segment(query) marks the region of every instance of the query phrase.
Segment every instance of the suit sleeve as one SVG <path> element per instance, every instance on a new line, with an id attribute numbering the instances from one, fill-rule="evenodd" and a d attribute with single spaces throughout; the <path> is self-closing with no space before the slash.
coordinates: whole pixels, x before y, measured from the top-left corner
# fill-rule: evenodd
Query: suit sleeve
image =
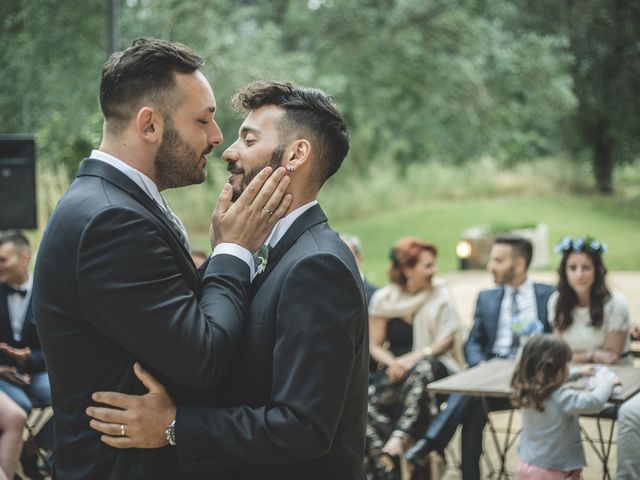
<path id="1" fill-rule="evenodd" d="M 243 466 L 302 462 L 323 455 L 331 447 L 341 415 L 357 357 L 366 336 L 364 298 L 354 276 L 337 256 L 323 253 L 301 261 L 290 270 L 281 290 L 277 311 L 271 394 L 272 404 L 254 407 L 244 406 L 229 408 L 179 407 L 176 422 L 177 451 L 180 468 L 185 474 L 204 469 L 230 468 Z"/>
<path id="2" fill-rule="evenodd" d="M 474 322 L 464 347 L 465 359 L 470 367 L 474 366 L 482 361 L 486 360 L 486 351 L 488 340 L 488 336 L 484 326 L 481 296 L 479 296 L 476 305 L 474 316 Z"/>
<path id="3" fill-rule="evenodd" d="M 202 297 L 200 303 L 180 272 L 164 232 L 153 222 L 136 211 L 123 209 L 107 209 L 93 218 L 85 228 L 79 246 L 77 260 L 78 295 L 85 317 L 99 331 L 147 365 L 181 385 L 190 388 L 205 388 L 223 376 L 232 358 L 234 348 L 241 334 L 246 311 L 249 282 L 249 268 L 244 262 L 228 255 L 222 255 L 210 261 L 202 277 Z"/>

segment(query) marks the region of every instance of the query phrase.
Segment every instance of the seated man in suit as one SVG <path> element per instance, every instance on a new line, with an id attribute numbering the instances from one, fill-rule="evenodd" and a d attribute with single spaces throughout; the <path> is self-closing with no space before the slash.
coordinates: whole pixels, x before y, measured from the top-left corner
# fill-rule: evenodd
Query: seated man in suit
<path id="1" fill-rule="evenodd" d="M 492 358 L 513 358 L 517 352 L 520 330 L 530 328 L 534 331 L 550 332 L 547 316 L 547 302 L 554 289 L 551 285 L 532 283 L 527 274 L 533 251 L 531 242 L 521 237 L 513 236 L 500 236 L 495 241 L 490 253 L 490 259 L 487 267 L 493 276 L 497 288 L 480 292 L 476 306 L 473 325 L 464 349 L 467 362 L 471 367 Z M 462 474 L 464 480 L 479 480 L 480 476 L 479 462 L 482 451 L 482 435 L 487 419 L 479 398 L 452 394 L 448 399 L 446 408 L 435 417 L 424 438 L 420 440 L 406 454 L 407 459 L 418 468 L 424 467 L 429 451 L 442 452 L 454 434 L 458 425 L 462 424 Z M 489 409 L 496 410 L 509 408 L 508 400 L 489 402 Z"/>
<path id="2" fill-rule="evenodd" d="M 367 300 L 369 302 L 373 294 L 378 288 L 366 279 L 361 269 L 363 259 L 362 252 L 362 244 L 360 240 L 357 236 L 348 234 L 341 234 L 340 237 L 347 245 L 355 257 L 363 283 Z"/>
<path id="3" fill-rule="evenodd" d="M 33 406 L 51 405 L 51 393 L 44 358 L 37 333 L 31 297 L 32 284 L 33 280 L 29 270 L 31 251 L 28 239 L 22 233 L 14 232 L 0 238 L 0 389 L 6 393 L 28 413 Z"/>
<path id="4" fill-rule="evenodd" d="M 285 166 L 291 178 L 288 190 L 294 198 L 288 213 L 275 226 L 266 242 L 270 249 L 262 272 L 253 279 L 247 330 L 226 380 L 219 388 L 223 398 L 216 406 L 191 407 L 178 402 L 177 409 L 160 384 L 143 372 L 137 372 L 151 393 L 138 397 L 109 392 L 96 393 L 96 401 L 120 408 L 91 408 L 86 412 L 94 418 L 90 425 L 104 433 L 104 442 L 118 448 L 175 445 L 182 474 L 201 475 L 205 478 L 218 478 L 214 472 L 235 480 L 271 479 L 286 480 L 365 480 L 363 465 L 367 400 L 368 339 L 366 302 L 359 271 L 352 253 L 331 228 L 316 199 L 322 184 L 338 170 L 349 149 L 349 138 L 344 120 L 327 95 L 318 90 L 277 82 L 254 82 L 236 95 L 235 102 L 249 112 L 240 129 L 238 140 L 223 153 L 236 196 L 242 191 L 253 174 L 265 165 Z M 171 423 L 163 426 L 156 418 L 173 418 Z M 120 436 L 120 424 L 127 424 L 127 436 Z"/>

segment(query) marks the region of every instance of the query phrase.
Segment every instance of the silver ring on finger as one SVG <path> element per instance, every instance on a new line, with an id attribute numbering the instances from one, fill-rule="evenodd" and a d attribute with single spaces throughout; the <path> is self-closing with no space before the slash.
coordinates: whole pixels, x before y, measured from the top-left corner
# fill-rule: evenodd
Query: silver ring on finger
<path id="1" fill-rule="evenodd" d="M 263 208 L 266 213 L 271 216 L 274 212 L 270 210 L 265 206 Z"/>

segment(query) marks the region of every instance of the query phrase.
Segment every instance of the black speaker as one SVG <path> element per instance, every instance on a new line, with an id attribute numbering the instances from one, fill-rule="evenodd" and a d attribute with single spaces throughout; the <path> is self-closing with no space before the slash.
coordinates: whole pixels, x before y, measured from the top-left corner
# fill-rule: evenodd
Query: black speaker
<path id="1" fill-rule="evenodd" d="M 15 229 L 37 229 L 35 174 L 35 141 L 33 135 L 7 134 L 0 134 L 0 230 Z"/>

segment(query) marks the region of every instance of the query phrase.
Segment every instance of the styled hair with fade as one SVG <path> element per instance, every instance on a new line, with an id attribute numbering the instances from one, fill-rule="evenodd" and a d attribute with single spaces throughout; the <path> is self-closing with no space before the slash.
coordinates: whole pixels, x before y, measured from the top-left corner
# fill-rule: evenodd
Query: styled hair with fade
<path id="1" fill-rule="evenodd" d="M 529 269 L 533 254 L 533 244 L 527 239 L 517 235 L 500 235 L 495 239 L 494 244 L 504 244 L 512 247 L 514 257 L 523 257 L 525 260 L 526 268 Z"/>
<path id="2" fill-rule="evenodd" d="M 138 38 L 125 50 L 112 54 L 104 66 L 101 80 L 99 101 L 109 132 L 114 133 L 121 131 L 134 114 L 147 102 L 159 109 L 164 117 L 179 103 L 181 97 L 175 89 L 175 72 L 190 74 L 199 69 L 203 64 L 203 59 L 183 44 L 150 38 Z"/>
<path id="3" fill-rule="evenodd" d="M 30 253 L 31 249 L 29 240 L 23 232 L 18 230 L 9 230 L 0 235 L 0 246 L 8 243 L 12 243 L 18 251 Z"/>
<path id="4" fill-rule="evenodd" d="M 281 143 L 288 142 L 302 135 L 311 142 L 315 152 L 316 165 L 315 178 L 320 185 L 337 172 L 348 153 L 350 145 L 349 133 L 345 120 L 334 104 L 332 97 L 318 89 L 298 86 L 290 82 L 268 81 L 255 81 L 236 92 L 232 101 L 234 108 L 238 111 L 250 111 L 265 106 L 272 105 L 284 109 L 285 114 L 278 126 Z"/>

